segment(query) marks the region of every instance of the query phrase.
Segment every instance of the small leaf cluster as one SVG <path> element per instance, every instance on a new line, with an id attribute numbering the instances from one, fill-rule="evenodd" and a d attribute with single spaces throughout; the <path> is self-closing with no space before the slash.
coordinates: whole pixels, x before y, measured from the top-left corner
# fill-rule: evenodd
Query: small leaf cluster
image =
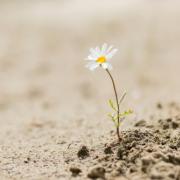
<path id="1" fill-rule="evenodd" d="M 117 127 L 119 127 L 121 123 L 126 117 L 127 116 L 133 113 L 134 112 L 130 109 L 127 110 L 121 113 L 121 111 L 118 115 L 118 107 L 116 106 L 120 106 L 120 105 L 124 99 L 126 94 L 124 94 L 121 98 L 120 102 L 118 103 L 120 104 L 116 104 L 111 98 L 108 103 L 109 103 L 109 105 L 113 111 L 113 112 L 108 114 L 108 115 L 115 125 Z M 120 120 L 118 123 L 118 119 Z"/>

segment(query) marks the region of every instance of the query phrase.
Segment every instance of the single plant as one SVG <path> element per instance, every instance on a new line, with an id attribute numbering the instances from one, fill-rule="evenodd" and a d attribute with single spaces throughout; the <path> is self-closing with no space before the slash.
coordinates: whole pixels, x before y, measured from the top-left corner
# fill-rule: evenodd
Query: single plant
<path id="1" fill-rule="evenodd" d="M 111 76 L 110 70 L 112 70 L 112 66 L 109 61 L 116 53 L 119 50 L 117 49 L 113 49 L 113 46 L 109 46 L 108 48 L 107 44 L 103 44 L 102 48 L 97 47 L 95 48 L 91 48 L 90 51 L 90 55 L 85 59 L 90 62 L 85 66 L 92 71 L 96 69 L 98 67 L 102 67 L 106 71 L 110 78 L 112 82 L 114 92 L 115 96 L 115 104 L 114 102 L 111 98 L 109 101 L 109 104 L 113 111 L 113 113 L 109 113 L 108 115 L 116 126 L 116 131 L 119 142 L 121 141 L 121 139 L 119 129 L 121 123 L 125 118 L 128 115 L 132 113 L 132 110 L 128 110 L 123 112 L 122 114 L 120 111 L 120 105 L 124 99 L 126 95 L 126 93 L 125 92 L 119 100 L 116 87 L 115 82 L 112 75 Z"/>

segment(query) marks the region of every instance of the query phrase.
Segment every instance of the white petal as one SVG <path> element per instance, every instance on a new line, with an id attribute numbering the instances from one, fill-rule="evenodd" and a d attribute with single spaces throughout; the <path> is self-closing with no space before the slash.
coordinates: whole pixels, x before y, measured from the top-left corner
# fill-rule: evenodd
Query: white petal
<path id="1" fill-rule="evenodd" d="M 107 49 L 107 44 L 105 42 L 102 46 L 101 51 L 101 55 L 105 55 L 105 53 Z"/>
<path id="2" fill-rule="evenodd" d="M 110 45 L 106 52 L 107 55 L 109 52 L 113 47 L 112 44 L 111 47 Z"/>
<path id="3" fill-rule="evenodd" d="M 84 60 L 95 61 L 96 61 L 96 58 L 91 55 L 90 55 Z"/>
<path id="4" fill-rule="evenodd" d="M 91 48 L 89 51 L 90 51 L 91 55 L 93 58 L 97 58 L 99 54 L 98 53 L 96 50 L 96 49 Z"/>
<path id="5" fill-rule="evenodd" d="M 119 49 L 114 49 L 106 55 L 106 57 L 107 59 L 111 59 L 116 53 L 118 50 Z"/>
<path id="6" fill-rule="evenodd" d="M 114 69 L 113 68 L 111 64 L 109 63 L 108 62 L 108 67 L 106 67 L 110 70 Z"/>
<path id="7" fill-rule="evenodd" d="M 95 49 L 97 56 L 97 57 L 101 56 L 101 52 L 99 47 L 96 47 Z"/>
<path id="8" fill-rule="evenodd" d="M 111 70 L 112 69 L 112 65 L 109 63 L 107 62 L 102 64 L 102 68 Z"/>
<path id="9" fill-rule="evenodd" d="M 87 64 L 86 67 L 92 71 L 98 67 L 99 65 L 99 64 L 95 62 L 91 62 Z"/>
<path id="10" fill-rule="evenodd" d="M 100 64 L 102 65 L 102 68 L 107 69 L 108 67 L 108 63 L 107 62 L 105 63 Z"/>

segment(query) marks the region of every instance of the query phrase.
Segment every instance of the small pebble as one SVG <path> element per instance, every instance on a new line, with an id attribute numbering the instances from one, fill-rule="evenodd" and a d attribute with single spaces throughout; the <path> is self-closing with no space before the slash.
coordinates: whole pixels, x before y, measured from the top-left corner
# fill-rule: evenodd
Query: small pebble
<path id="1" fill-rule="evenodd" d="M 82 172 L 80 168 L 76 167 L 70 167 L 70 170 L 72 174 L 72 176 L 75 176 L 80 175 L 78 174 Z"/>
<path id="2" fill-rule="evenodd" d="M 89 157 L 89 151 L 87 147 L 86 146 L 82 146 L 78 152 L 77 155 L 79 158 L 86 159 L 84 158 Z"/>
<path id="3" fill-rule="evenodd" d="M 109 146 L 110 147 L 106 147 L 104 150 L 104 153 L 107 154 L 113 154 L 112 148 Z"/>
<path id="4" fill-rule="evenodd" d="M 88 174 L 88 177 L 93 179 L 98 178 L 105 178 L 105 172 L 106 172 L 104 168 L 102 167 L 97 167 L 93 168 Z"/>

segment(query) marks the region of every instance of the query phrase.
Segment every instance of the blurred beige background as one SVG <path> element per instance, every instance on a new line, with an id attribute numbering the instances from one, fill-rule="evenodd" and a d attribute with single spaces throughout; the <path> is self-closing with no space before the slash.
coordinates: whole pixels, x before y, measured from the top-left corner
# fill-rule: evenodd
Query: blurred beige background
<path id="1" fill-rule="evenodd" d="M 92 72 L 85 68 L 84 58 L 88 55 L 88 48 L 105 43 L 112 44 L 120 50 L 111 62 L 114 67 L 112 73 L 116 81 L 120 94 L 127 90 L 128 94 L 124 104 L 124 108 L 131 107 L 136 111 L 134 117 L 124 124 L 124 128 L 130 127 L 136 120 L 153 114 L 154 106 L 157 102 L 169 102 L 174 101 L 179 102 L 180 98 L 179 92 L 180 40 L 180 1 L 164 0 L 128 0 L 124 1 L 110 0 L 99 1 L 95 0 L 41 0 L 33 1 L 19 0 L 6 1 L 0 1 L 0 124 L 0 141 L 1 147 L 6 147 L 8 151 L 1 149 L 1 161 L 0 168 L 2 173 L 6 175 L 8 167 L 13 163 L 8 161 L 7 165 L 3 164 L 6 156 L 10 157 L 14 154 L 24 153 L 23 148 L 28 152 L 33 148 L 37 148 L 39 144 L 51 144 L 53 137 L 58 141 L 66 142 L 61 146 L 60 151 L 74 140 L 96 143 L 97 138 L 113 129 L 113 124 L 108 120 L 106 114 L 110 111 L 106 101 L 113 96 L 112 85 L 107 75 L 102 69 Z M 10 174 L 25 177 L 31 177 L 33 170 L 24 169 L 22 173 L 18 174 L 21 170 L 17 156 L 14 156 L 16 168 L 9 170 Z M 40 177 L 39 172 L 35 172 L 35 176 Z"/>

